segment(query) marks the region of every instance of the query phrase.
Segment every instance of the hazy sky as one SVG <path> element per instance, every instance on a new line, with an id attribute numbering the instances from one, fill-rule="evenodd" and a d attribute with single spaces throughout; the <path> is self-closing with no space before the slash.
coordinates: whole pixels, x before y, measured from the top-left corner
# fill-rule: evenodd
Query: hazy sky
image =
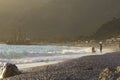
<path id="1" fill-rule="evenodd" d="M 26 31 L 31 34 L 32 37 L 47 37 L 66 36 L 70 36 L 68 37 L 75 36 L 92 34 L 92 32 L 93 32 L 105 22 L 112 19 L 113 17 L 117 17 L 120 16 L 120 4 L 119 6 L 120 0 L 0 0 L 0 38 L 11 36 L 14 32 L 15 34 L 16 29 L 21 27 L 25 31 Z"/>

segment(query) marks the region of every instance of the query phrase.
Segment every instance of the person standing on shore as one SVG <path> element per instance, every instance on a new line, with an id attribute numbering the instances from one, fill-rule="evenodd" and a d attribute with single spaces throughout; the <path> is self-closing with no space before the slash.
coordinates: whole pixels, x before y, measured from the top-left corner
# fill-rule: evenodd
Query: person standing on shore
<path id="1" fill-rule="evenodd" d="M 95 53 L 96 52 L 95 47 L 92 47 L 92 53 Z"/>
<path id="2" fill-rule="evenodd" d="M 100 42 L 99 41 L 100 50 L 101 54 L 102 52 L 103 45 L 102 44 L 104 43 Z"/>

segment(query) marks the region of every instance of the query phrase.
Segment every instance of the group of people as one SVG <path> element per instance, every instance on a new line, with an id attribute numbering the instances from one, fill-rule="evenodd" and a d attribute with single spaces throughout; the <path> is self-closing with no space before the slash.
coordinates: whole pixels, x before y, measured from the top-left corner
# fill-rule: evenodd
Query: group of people
<path id="1" fill-rule="evenodd" d="M 100 42 L 99 43 L 99 49 L 102 54 L 103 45 L 102 44 L 104 43 Z M 95 47 L 92 47 L 92 53 L 95 53 L 96 52 Z"/>
<path id="2" fill-rule="evenodd" d="M 99 49 L 102 54 L 103 47 L 103 43 L 101 42 L 99 42 Z M 95 53 L 96 52 L 95 47 L 92 47 L 92 53 Z M 119 50 L 120 48 L 120 41 L 118 44 Z"/>

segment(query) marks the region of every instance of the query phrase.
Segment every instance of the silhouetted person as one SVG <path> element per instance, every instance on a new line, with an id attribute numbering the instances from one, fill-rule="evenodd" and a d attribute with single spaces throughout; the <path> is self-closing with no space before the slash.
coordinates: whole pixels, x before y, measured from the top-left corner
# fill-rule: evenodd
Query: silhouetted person
<path id="1" fill-rule="evenodd" d="M 102 49 L 103 47 L 102 42 L 99 42 L 100 50 L 101 54 L 102 53 Z"/>
<path id="2" fill-rule="evenodd" d="M 95 53 L 96 52 L 95 47 L 92 47 L 92 53 Z"/>

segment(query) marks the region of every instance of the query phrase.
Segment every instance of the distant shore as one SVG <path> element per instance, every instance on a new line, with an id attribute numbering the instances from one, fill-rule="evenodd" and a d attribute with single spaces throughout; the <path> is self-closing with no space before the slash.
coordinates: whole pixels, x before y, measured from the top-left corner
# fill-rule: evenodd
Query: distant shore
<path id="1" fill-rule="evenodd" d="M 23 70 L 23 74 L 14 76 L 7 79 L 12 80 L 23 80 L 21 79 L 28 80 L 26 79 L 35 80 L 39 79 L 42 80 L 51 80 L 49 79 L 54 80 L 97 80 L 100 72 L 105 68 L 108 67 L 113 68 L 117 66 L 120 66 L 120 52 L 112 52 L 114 53 L 110 53 L 102 55 L 95 55 L 87 56 L 76 59 L 70 60 L 63 62 L 61 62 L 59 63 L 46 66 L 37 67 L 29 68 L 24 71 Z"/>

